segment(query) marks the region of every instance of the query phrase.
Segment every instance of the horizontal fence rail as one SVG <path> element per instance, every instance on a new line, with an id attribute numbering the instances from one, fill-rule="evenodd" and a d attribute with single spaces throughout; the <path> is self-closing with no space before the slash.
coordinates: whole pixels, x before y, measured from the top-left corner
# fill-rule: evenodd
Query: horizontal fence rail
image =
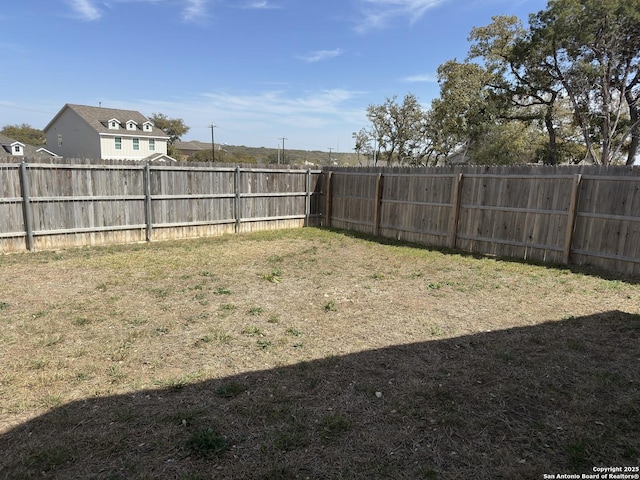
<path id="1" fill-rule="evenodd" d="M 41 250 L 71 246 L 192 237 L 275 228 L 316 225 L 321 222 L 321 213 L 316 205 L 322 205 L 320 188 L 321 170 L 193 166 L 82 164 L 23 163 L 17 164 L 0 164 L 0 251 Z"/>
<path id="2" fill-rule="evenodd" d="M 83 162 L 65 163 L 0 163 L 0 252 L 50 249 L 75 246 L 182 238 L 267 229 L 322 225 L 467 252 L 561 264 L 591 265 L 625 275 L 640 276 L 640 169 L 625 167 L 467 167 L 399 168 L 327 168 L 321 170 L 209 165 L 127 164 L 99 164 Z"/>
<path id="3" fill-rule="evenodd" d="M 371 168 L 367 169 L 335 168 L 326 171 L 325 225 L 444 248 L 453 248 L 468 252 L 560 264 L 593 265 L 603 269 L 633 276 L 640 276 L 640 171 L 636 168 L 568 167 L 450 167 L 415 169 Z"/>

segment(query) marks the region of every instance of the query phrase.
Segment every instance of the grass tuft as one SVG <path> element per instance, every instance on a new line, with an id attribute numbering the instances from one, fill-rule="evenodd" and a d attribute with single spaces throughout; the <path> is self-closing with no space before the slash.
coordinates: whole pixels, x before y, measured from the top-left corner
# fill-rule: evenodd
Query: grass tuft
<path id="1" fill-rule="evenodd" d="M 259 274 L 258 276 L 262 279 L 268 281 L 272 283 L 280 283 L 282 274 L 281 270 L 278 268 L 274 269 L 269 273 L 265 274 Z"/>
<path id="2" fill-rule="evenodd" d="M 243 328 L 241 333 L 244 335 L 251 336 L 263 336 L 264 334 L 262 330 L 259 327 L 255 326 L 248 326 Z"/>
<path id="3" fill-rule="evenodd" d="M 337 311 L 337 307 L 335 301 L 333 300 L 331 300 L 325 304 L 324 307 L 323 306 L 325 312 L 333 312 Z"/>
<path id="4" fill-rule="evenodd" d="M 237 396 L 241 394 L 246 391 L 246 387 L 236 382 L 229 382 L 231 383 L 226 383 L 217 388 L 214 392 L 217 396 L 224 398 L 232 398 Z"/>
<path id="5" fill-rule="evenodd" d="M 352 422 L 343 414 L 337 412 L 326 415 L 321 419 L 320 424 L 322 428 L 322 439 L 332 439 L 345 433 L 351 430 L 352 426 Z"/>
<path id="6" fill-rule="evenodd" d="M 192 434 L 186 442 L 186 449 L 192 454 L 198 457 L 207 458 L 213 455 L 220 455 L 227 451 L 230 447 L 230 445 L 226 438 L 225 438 L 210 428 L 201 429 Z"/>

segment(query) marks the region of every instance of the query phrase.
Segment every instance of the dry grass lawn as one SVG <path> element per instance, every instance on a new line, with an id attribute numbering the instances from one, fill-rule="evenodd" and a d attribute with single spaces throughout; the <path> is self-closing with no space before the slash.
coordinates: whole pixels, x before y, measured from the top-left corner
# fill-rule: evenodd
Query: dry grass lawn
<path id="1" fill-rule="evenodd" d="M 598 466 L 638 466 L 640 462 L 640 285 L 585 272 L 461 255 L 398 244 L 382 244 L 340 232 L 310 228 L 196 240 L 0 256 L 0 478 L 117 479 L 361 479 L 543 478 L 543 474 L 588 473 Z"/>

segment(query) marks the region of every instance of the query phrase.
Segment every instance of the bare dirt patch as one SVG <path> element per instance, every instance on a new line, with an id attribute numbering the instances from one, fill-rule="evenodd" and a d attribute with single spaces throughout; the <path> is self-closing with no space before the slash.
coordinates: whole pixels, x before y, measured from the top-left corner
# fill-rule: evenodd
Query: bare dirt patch
<path id="1" fill-rule="evenodd" d="M 594 466 L 640 465 L 640 285 L 593 274 L 374 242 L 327 230 L 304 229 L 245 236 L 0 256 L 0 477 L 101 478 L 541 478 L 544 473 L 590 473 Z"/>

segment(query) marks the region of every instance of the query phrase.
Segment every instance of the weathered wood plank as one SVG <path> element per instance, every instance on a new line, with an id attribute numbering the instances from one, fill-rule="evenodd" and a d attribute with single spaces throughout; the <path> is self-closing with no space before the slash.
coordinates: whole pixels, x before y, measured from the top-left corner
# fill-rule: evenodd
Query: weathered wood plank
<path id="1" fill-rule="evenodd" d="M 90 164 L 80 161 L 56 165 L 28 162 L 29 208 L 36 249 L 75 245 L 85 242 L 143 241 L 150 226 L 154 229 L 154 239 L 180 238 L 225 232 L 235 224 L 236 231 L 247 231 L 279 225 L 321 224 L 440 246 L 452 246 L 473 252 L 557 262 L 564 261 L 569 250 L 571 262 L 592 264 L 607 269 L 632 274 L 640 273 L 640 227 L 640 170 L 632 168 L 590 167 L 483 167 L 327 169 L 323 171 L 189 165 Z M 0 252 L 25 248 L 24 204 L 19 181 L 19 163 L 0 164 Z M 583 176 L 577 192 L 571 185 L 576 173 Z M 456 195 L 456 179 L 462 174 L 464 179 Z M 575 219 L 573 230 L 567 223 Z M 145 185 L 145 167 L 149 178 Z M 571 229 L 572 241 L 567 240 Z"/>

